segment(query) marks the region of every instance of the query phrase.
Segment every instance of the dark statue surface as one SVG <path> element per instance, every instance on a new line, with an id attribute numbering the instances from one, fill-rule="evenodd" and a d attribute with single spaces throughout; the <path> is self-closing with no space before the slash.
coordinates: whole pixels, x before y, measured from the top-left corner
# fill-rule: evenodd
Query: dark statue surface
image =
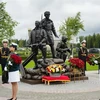
<path id="1" fill-rule="evenodd" d="M 27 69 L 25 69 L 26 76 L 25 74 L 24 77 L 26 79 L 30 79 L 34 80 L 38 79 L 38 80 L 42 79 L 42 76 L 45 75 L 49 75 L 45 68 L 50 65 L 53 64 L 62 64 L 65 62 L 61 59 L 53 58 L 47 58 L 46 60 L 48 63 L 47 64 L 43 63 L 43 59 L 39 59 L 37 60 L 38 64 L 38 68 L 36 69 L 31 68 Z"/>
<path id="2" fill-rule="evenodd" d="M 20 65 L 20 71 L 22 75 L 22 79 L 35 81 L 37 80 L 41 80 L 43 75 L 47 75 L 49 74 L 46 69 L 46 67 L 52 64 L 58 64 L 62 65 L 65 69 L 65 71 L 64 75 L 68 75 L 70 76 L 68 72 L 70 72 L 73 70 L 69 68 L 71 67 L 66 66 L 65 63 L 65 62 L 67 55 L 68 51 L 70 54 L 70 50 L 67 45 L 67 38 L 66 36 L 62 36 L 62 40 L 58 43 L 56 48 L 56 52 L 55 54 L 54 46 L 54 42 L 53 33 L 54 35 L 54 36 L 58 38 L 57 33 L 56 33 L 53 21 L 49 18 L 50 16 L 50 12 L 48 11 L 47 10 L 44 14 L 45 18 L 40 21 L 42 22 L 36 21 L 35 22 L 35 28 L 30 32 L 29 39 L 29 46 L 27 47 L 30 47 L 32 51 L 29 57 L 26 58 L 24 62 Z M 46 45 L 48 44 L 50 46 L 52 54 L 52 58 L 46 58 Z M 35 68 L 26 69 L 25 66 L 32 60 L 34 60 L 35 64 Z M 37 59 L 38 51 L 40 49 L 42 53 L 42 57 L 41 59 Z"/>
<path id="3" fill-rule="evenodd" d="M 29 47 L 31 47 L 32 51 L 32 52 L 28 58 L 26 58 L 24 62 L 23 62 L 20 70 L 21 70 L 23 75 L 22 76 L 27 79 L 41 79 L 42 77 L 42 75 L 47 75 L 46 71 L 46 67 L 52 64 L 59 64 L 64 65 L 65 58 L 67 55 L 65 57 L 65 52 L 69 50 L 66 43 L 65 43 L 67 40 L 65 38 L 58 44 L 57 49 L 56 49 L 58 53 L 57 54 L 57 58 L 55 58 L 54 46 L 54 42 L 53 33 L 55 37 L 58 37 L 56 33 L 54 25 L 52 20 L 50 18 L 49 20 L 50 14 L 50 12 L 46 11 L 44 14 L 45 17 L 42 21 L 41 19 L 41 24 L 39 21 L 35 21 L 35 27 L 31 32 L 29 36 Z M 53 58 L 46 58 L 46 44 L 47 44 L 51 47 L 52 57 Z M 25 66 L 33 59 L 35 63 L 35 68 L 30 69 L 26 69 Z M 38 49 L 40 49 L 42 53 L 42 59 L 38 59 L 37 61 Z M 62 56 L 62 51 L 63 52 L 64 52 L 62 57 L 61 54 Z M 24 66 L 24 70 L 23 68 Z"/>
<path id="4" fill-rule="evenodd" d="M 56 49 L 57 53 L 56 54 L 57 58 L 60 58 L 64 60 L 64 63 L 68 54 L 66 53 L 69 52 L 70 54 L 70 50 L 67 45 L 67 37 L 66 36 L 62 36 L 62 40 L 58 43 Z"/>
<path id="5" fill-rule="evenodd" d="M 43 61 L 46 62 L 46 41 L 47 39 L 45 30 L 40 27 L 40 22 L 38 21 L 35 22 L 35 27 L 31 32 L 29 38 L 30 43 L 29 41 L 29 43 L 32 47 L 32 52 L 34 53 L 33 58 L 34 61 L 36 66 L 34 67 L 37 68 L 38 68 L 37 62 L 37 58 L 38 50 L 39 48 L 41 50 L 43 58 Z"/>
<path id="6" fill-rule="evenodd" d="M 53 35 L 54 33 L 54 36 L 58 38 L 54 25 L 53 21 L 48 17 L 50 17 L 50 13 L 51 12 L 48 11 L 44 12 L 45 19 L 44 17 L 44 20 L 43 18 L 41 22 L 42 28 L 46 31 L 47 39 L 47 44 L 50 46 L 52 54 L 52 57 L 55 58 L 54 44 L 54 40 Z M 52 33 L 53 33 L 53 34 L 52 35 Z"/>

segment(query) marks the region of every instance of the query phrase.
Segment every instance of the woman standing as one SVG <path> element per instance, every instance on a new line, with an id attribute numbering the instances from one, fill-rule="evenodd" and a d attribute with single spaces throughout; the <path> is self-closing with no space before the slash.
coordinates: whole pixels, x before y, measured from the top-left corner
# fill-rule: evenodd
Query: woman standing
<path id="1" fill-rule="evenodd" d="M 20 62 L 21 64 L 21 59 L 15 52 L 17 49 L 17 44 L 16 43 L 12 43 L 10 46 L 10 49 L 9 47 L 11 54 L 10 52 L 10 57 L 9 55 L 7 66 L 8 70 L 9 82 L 11 82 L 12 86 L 12 98 L 10 99 L 7 100 L 17 100 L 17 96 L 16 98 L 18 89 L 18 83 L 20 80 L 19 68 Z"/>

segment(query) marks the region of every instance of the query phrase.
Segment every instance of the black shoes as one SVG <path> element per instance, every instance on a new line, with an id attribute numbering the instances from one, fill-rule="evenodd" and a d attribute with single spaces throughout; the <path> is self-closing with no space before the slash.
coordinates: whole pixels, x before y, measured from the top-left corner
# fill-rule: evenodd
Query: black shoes
<path id="1" fill-rule="evenodd" d="M 2 82 L 2 84 L 10 84 L 7 82 Z"/>
<path id="2" fill-rule="evenodd" d="M 13 98 L 9 99 L 6 100 L 13 100 Z"/>
<path id="3" fill-rule="evenodd" d="M 9 99 L 6 100 L 13 100 L 13 98 Z M 17 99 L 18 98 L 14 99 L 17 100 Z"/>

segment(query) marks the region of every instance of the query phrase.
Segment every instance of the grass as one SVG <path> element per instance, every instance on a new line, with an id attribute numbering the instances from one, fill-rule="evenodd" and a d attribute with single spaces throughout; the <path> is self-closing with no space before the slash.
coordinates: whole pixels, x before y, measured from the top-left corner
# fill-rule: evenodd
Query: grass
<path id="1" fill-rule="evenodd" d="M 32 60 L 24 67 L 27 68 L 32 68 L 36 65 L 35 64 Z"/>
<path id="2" fill-rule="evenodd" d="M 87 69 L 87 71 L 99 70 L 98 69 L 98 65 L 92 66 L 87 63 L 86 65 Z M 27 68 L 33 68 L 35 65 L 36 64 L 32 61 L 31 61 L 24 67 Z M 2 72 L 1 70 L 1 66 L 0 68 L 0 76 Z"/>
<path id="3" fill-rule="evenodd" d="M 98 69 L 98 65 L 96 65 L 92 66 L 87 63 L 86 62 L 87 71 L 99 70 Z"/>
<path id="4" fill-rule="evenodd" d="M 32 61 L 31 61 L 24 67 L 27 68 L 33 68 L 35 65 L 36 64 Z M 0 67 L 0 76 L 2 74 L 1 65 Z"/>
<path id="5" fill-rule="evenodd" d="M 0 67 L 0 76 L 2 74 L 1 65 Z"/>

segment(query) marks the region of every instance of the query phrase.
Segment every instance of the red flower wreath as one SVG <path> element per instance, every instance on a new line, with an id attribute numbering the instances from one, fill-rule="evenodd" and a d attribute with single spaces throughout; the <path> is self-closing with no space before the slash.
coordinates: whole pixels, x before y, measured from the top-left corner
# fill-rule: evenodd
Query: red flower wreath
<path id="1" fill-rule="evenodd" d="M 84 68 L 84 63 L 81 59 L 77 58 L 73 58 L 69 59 L 69 61 L 72 66 L 75 66 L 79 68 Z"/>
<path id="2" fill-rule="evenodd" d="M 86 57 L 88 58 L 86 59 L 89 64 L 91 65 L 95 65 L 94 60 L 95 62 L 95 58 L 96 59 L 94 54 L 90 54 Z"/>
<path id="3" fill-rule="evenodd" d="M 15 54 L 13 54 L 9 57 L 13 60 L 14 63 L 19 64 L 21 63 L 22 59 L 21 57 Z"/>

